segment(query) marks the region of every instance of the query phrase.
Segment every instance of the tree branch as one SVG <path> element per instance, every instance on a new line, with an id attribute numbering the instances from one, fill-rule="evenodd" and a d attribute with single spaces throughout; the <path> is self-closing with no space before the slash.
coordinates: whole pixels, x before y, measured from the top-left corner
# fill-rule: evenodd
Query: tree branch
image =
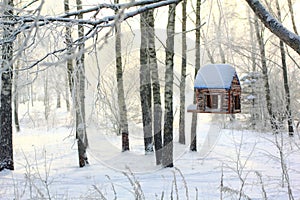
<path id="1" fill-rule="evenodd" d="M 69 17 L 73 16 L 77 16 L 81 14 L 93 12 L 97 12 L 103 8 L 109 8 L 115 10 L 122 9 L 126 9 L 138 6 L 142 6 L 133 11 L 125 12 L 120 20 L 122 21 L 140 14 L 148 10 L 154 9 L 172 4 L 177 4 L 183 0 L 141 0 L 139 1 L 135 1 L 130 3 L 116 4 L 100 4 L 94 7 L 77 11 L 71 12 L 58 16 L 47 16 L 45 17 L 41 16 L 35 17 L 37 16 L 15 16 L 14 20 L 8 21 L 4 19 L 0 16 L 0 25 L 15 25 L 20 24 L 20 26 L 12 33 L 10 38 L 5 40 L 1 39 L 0 41 L 0 45 L 5 44 L 3 43 L 11 42 L 15 39 L 17 35 L 35 26 L 38 27 L 47 25 L 55 22 L 70 23 L 78 25 L 79 24 L 84 25 L 91 26 L 95 29 L 101 27 L 110 27 L 114 26 L 114 21 L 118 18 L 118 14 L 104 17 L 99 19 L 94 18 L 90 19 L 73 19 Z"/>
<path id="2" fill-rule="evenodd" d="M 290 31 L 285 27 L 267 11 L 264 7 L 260 2 L 259 0 L 244 0 L 246 1 L 257 16 L 266 27 L 280 39 L 289 46 L 293 49 L 300 55 L 300 37 L 294 33 Z"/>

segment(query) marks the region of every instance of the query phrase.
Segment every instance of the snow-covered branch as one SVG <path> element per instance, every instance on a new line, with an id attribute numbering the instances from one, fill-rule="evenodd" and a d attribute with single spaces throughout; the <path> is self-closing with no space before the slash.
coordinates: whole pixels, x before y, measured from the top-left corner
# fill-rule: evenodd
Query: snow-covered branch
<path id="1" fill-rule="evenodd" d="M 285 27 L 274 17 L 270 14 L 260 2 L 259 0 L 245 0 L 249 5 L 256 15 L 268 29 L 284 42 L 293 49 L 300 55 L 300 36 L 299 36 L 294 33 L 290 31 Z"/>
<path id="2" fill-rule="evenodd" d="M 95 29 L 101 27 L 109 27 L 113 26 L 116 19 L 124 21 L 125 20 L 140 14 L 145 11 L 165 6 L 172 4 L 177 4 L 183 0 L 142 0 L 138 1 L 134 1 L 129 3 L 117 4 L 100 4 L 96 6 L 89 8 L 71 12 L 62 15 L 56 16 L 39 16 L 37 17 L 33 15 L 31 16 L 15 16 L 13 21 L 8 21 L 0 18 L 0 26 L 7 25 L 13 25 L 16 27 L 15 31 L 11 35 L 9 41 L 0 40 L 0 45 L 5 43 L 10 42 L 15 39 L 17 35 L 24 31 L 36 26 L 36 27 L 43 26 L 49 24 L 58 22 L 63 23 L 68 23 L 86 25 L 91 27 Z M 121 19 L 119 18 L 117 14 L 115 15 L 106 16 L 101 18 L 96 18 L 99 10 L 106 8 L 116 11 L 120 9 L 128 10 L 128 8 L 139 7 L 132 11 L 124 12 Z M 78 19 L 75 17 L 81 14 L 91 13 L 95 12 L 94 18 L 84 19 Z"/>

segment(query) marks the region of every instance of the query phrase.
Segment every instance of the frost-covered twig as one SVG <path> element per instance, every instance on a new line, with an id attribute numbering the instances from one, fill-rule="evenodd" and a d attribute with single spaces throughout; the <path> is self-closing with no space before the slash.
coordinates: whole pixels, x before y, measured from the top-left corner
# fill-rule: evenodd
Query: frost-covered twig
<path id="1" fill-rule="evenodd" d="M 80 19 L 70 18 L 70 17 L 85 13 L 97 12 L 100 9 L 109 7 L 114 10 L 122 8 L 127 9 L 139 6 L 142 6 L 132 11 L 126 12 L 122 15 L 121 21 L 122 21 L 140 14 L 148 10 L 154 9 L 172 4 L 177 4 L 182 0 L 165 0 L 161 1 L 155 0 L 149 0 L 147 1 L 134 1 L 129 3 L 123 4 L 101 4 L 95 7 L 90 8 L 72 12 L 68 13 L 58 16 L 23 16 L 15 16 L 13 20 L 9 21 L 5 20 L 0 20 L 0 26 L 10 25 L 14 25 L 16 28 L 14 32 L 12 32 L 11 37 L 8 39 L 3 40 L 2 38 L 0 41 L 0 45 L 5 43 L 14 41 L 19 34 L 34 27 L 38 27 L 47 25 L 53 23 L 70 23 L 76 25 L 80 24 L 90 26 L 93 30 L 97 30 L 100 27 L 110 27 L 114 26 L 114 21 L 118 18 L 118 14 L 107 16 L 100 18 Z M 16 26 L 19 25 L 19 27 Z"/>
<path id="2" fill-rule="evenodd" d="M 264 183 L 263 182 L 261 173 L 257 171 L 255 171 L 255 173 L 259 179 L 262 189 L 262 191 L 263 199 L 265 200 L 269 199 L 267 197 L 267 194 L 265 190 Z"/>

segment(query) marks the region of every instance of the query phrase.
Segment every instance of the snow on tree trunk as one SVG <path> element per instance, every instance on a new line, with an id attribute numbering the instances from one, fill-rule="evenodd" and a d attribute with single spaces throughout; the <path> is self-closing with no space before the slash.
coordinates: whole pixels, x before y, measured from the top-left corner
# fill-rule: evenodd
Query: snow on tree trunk
<path id="1" fill-rule="evenodd" d="M 2 46 L 2 55 L 1 72 L 2 70 L 1 79 L 1 100 L 0 117 L 1 125 L 0 123 L 1 128 L 0 133 L 0 172 L 4 169 L 14 170 L 13 151 L 13 143 L 12 138 L 13 140 L 12 123 L 12 80 L 13 72 L 12 74 L 13 68 L 12 62 L 13 54 L 13 42 L 10 40 L 13 29 L 13 25 L 7 25 L 3 27 L 2 33 L 3 39 L 5 42 Z M 13 13 L 13 0 L 4 0 L 5 9 L 2 16 L 5 20 L 11 20 Z"/>
<path id="2" fill-rule="evenodd" d="M 173 78 L 174 70 L 174 40 L 175 26 L 176 8 L 176 4 L 170 4 L 169 7 L 168 21 L 167 30 L 166 53 L 166 57 L 165 82 L 165 106 L 164 123 L 163 152 L 163 156 L 162 165 L 165 167 L 173 167 L 173 82 L 174 76 Z"/>

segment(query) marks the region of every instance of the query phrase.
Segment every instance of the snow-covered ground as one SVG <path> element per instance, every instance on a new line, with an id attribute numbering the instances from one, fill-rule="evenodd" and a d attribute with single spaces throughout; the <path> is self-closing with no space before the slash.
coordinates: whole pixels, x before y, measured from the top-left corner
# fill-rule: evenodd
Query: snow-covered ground
<path id="1" fill-rule="evenodd" d="M 0 199 L 135 199 L 136 195 L 142 199 L 200 199 L 239 199 L 239 195 L 243 194 L 241 199 L 263 199 L 264 195 L 269 199 L 289 199 L 288 190 L 288 184 L 292 185 L 291 190 L 294 199 L 300 199 L 300 144 L 299 135 L 289 139 L 286 133 L 282 138 L 278 134 L 279 148 L 283 147 L 283 160 L 288 172 L 289 183 L 282 174 L 281 161 L 279 151 L 276 145 L 276 137 L 270 133 L 261 133 L 229 128 L 229 122 L 223 123 L 218 122 L 212 123 L 209 119 L 200 121 L 198 135 L 198 152 L 190 152 L 188 145 L 182 145 L 176 142 L 178 136 L 175 136 L 174 153 L 174 168 L 164 169 L 155 165 L 154 155 L 144 155 L 142 132 L 137 128 L 131 130 L 130 143 L 131 151 L 123 153 L 120 150 L 120 137 L 104 133 L 95 123 L 90 123 L 88 129 L 90 145 L 88 152 L 90 166 L 83 168 L 78 168 L 76 143 L 74 143 L 74 131 L 72 127 L 72 119 L 68 113 L 60 109 L 51 114 L 50 120 L 45 124 L 41 110 L 27 112 L 23 112 L 21 116 L 21 133 L 14 133 L 14 149 L 15 171 L 5 171 L 0 173 Z"/>

